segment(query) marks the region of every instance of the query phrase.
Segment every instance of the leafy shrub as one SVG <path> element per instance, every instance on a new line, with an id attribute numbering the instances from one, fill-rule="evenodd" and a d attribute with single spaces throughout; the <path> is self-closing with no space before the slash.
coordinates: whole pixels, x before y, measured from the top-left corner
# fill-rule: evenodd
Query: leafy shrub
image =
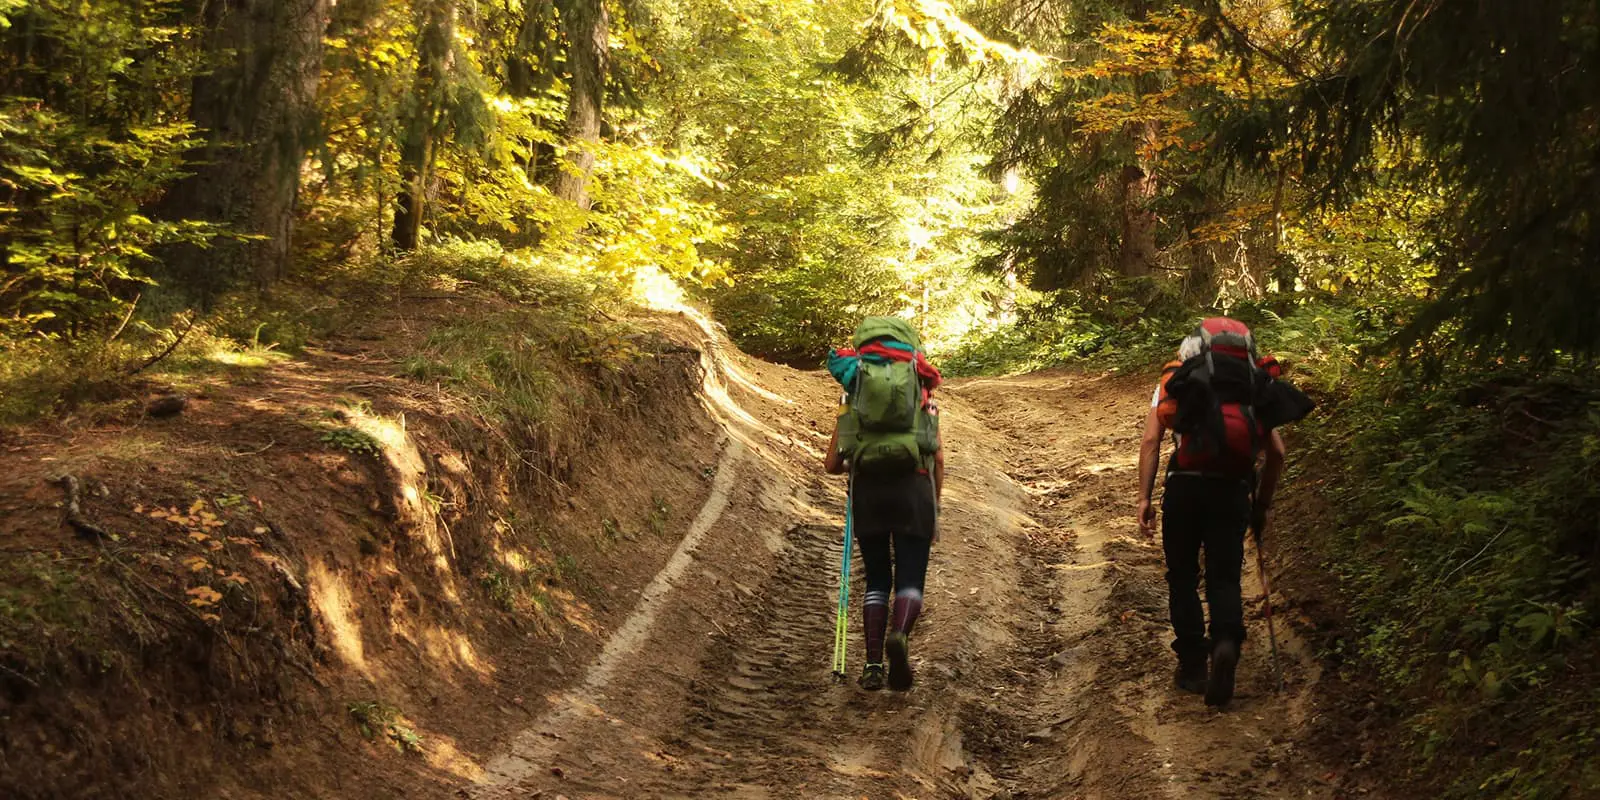
<path id="1" fill-rule="evenodd" d="M 380 701 L 361 701 L 348 704 L 347 710 L 364 738 L 374 742 L 380 735 L 402 752 L 422 752 L 423 741 L 398 709 Z"/>
<path id="2" fill-rule="evenodd" d="M 1022 372 L 1088 360 L 1123 368 L 1153 368 L 1166 360 L 1194 318 L 1182 313 L 1145 313 L 1132 301 L 1077 297 L 1024 308 L 1017 323 L 965 341 L 949 351 L 935 354 L 942 369 L 952 376 Z"/>

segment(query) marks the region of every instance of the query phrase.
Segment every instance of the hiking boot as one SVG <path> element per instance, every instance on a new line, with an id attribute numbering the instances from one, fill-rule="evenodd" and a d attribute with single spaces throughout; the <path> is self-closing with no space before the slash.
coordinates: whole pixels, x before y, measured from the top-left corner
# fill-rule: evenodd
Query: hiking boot
<path id="1" fill-rule="evenodd" d="M 1181 659 L 1175 674 L 1175 687 L 1181 691 L 1193 694 L 1206 694 L 1208 684 L 1207 665 L 1206 659 L 1202 657 L 1197 659 Z"/>
<path id="2" fill-rule="evenodd" d="M 1233 697 L 1237 665 L 1239 657 L 1238 645 L 1231 641 L 1224 640 L 1217 643 L 1212 651 L 1211 664 L 1212 672 L 1205 691 L 1205 701 L 1207 705 L 1220 708 L 1226 706 Z"/>
<path id="3" fill-rule="evenodd" d="M 881 691 L 885 685 L 885 667 L 881 664 L 867 664 L 859 681 L 861 688 L 867 691 Z"/>
<path id="4" fill-rule="evenodd" d="M 885 644 L 890 665 L 888 677 L 888 687 L 894 691 L 908 691 L 913 684 L 914 678 L 909 661 L 909 639 L 906 633 L 897 631 L 889 634 Z"/>

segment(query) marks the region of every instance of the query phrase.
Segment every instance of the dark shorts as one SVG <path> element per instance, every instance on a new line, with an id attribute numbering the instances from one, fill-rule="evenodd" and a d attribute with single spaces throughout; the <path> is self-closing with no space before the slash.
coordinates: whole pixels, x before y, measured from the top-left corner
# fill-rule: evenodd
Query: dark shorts
<path id="1" fill-rule="evenodd" d="M 906 473 L 899 475 L 857 475 L 852 479 L 851 500 L 854 536 L 865 538 L 885 538 L 899 535 L 922 539 L 932 539 L 936 524 L 936 507 L 933 483 L 929 475 L 920 473 Z"/>

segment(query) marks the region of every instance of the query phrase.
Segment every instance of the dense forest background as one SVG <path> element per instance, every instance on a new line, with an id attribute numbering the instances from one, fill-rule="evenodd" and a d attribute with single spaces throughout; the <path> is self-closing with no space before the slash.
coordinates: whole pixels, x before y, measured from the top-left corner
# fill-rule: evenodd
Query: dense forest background
<path id="1" fill-rule="evenodd" d="M 300 348 L 338 321 L 340 299 L 393 300 L 442 285 L 537 295 L 543 276 L 614 284 L 664 272 L 703 300 L 751 354 L 811 366 L 867 312 L 912 317 L 951 372 L 1008 372 L 1083 360 L 1153 369 L 1198 314 L 1222 310 L 1249 321 L 1324 401 L 1324 411 L 1297 442 L 1298 479 L 1319 486 L 1331 509 L 1315 546 L 1351 619 L 1327 644 L 1329 662 L 1383 686 L 1424 770 L 1449 762 L 1455 789 L 1552 797 L 1593 779 L 1600 726 L 1600 651 L 1596 647 L 1600 429 L 1600 313 L 1600 9 L 1576 0 L 1471 3 L 1436 0 L 726 0 L 281 0 L 0 0 L 0 419 L 11 424 L 108 396 L 151 363 L 271 357 Z"/>

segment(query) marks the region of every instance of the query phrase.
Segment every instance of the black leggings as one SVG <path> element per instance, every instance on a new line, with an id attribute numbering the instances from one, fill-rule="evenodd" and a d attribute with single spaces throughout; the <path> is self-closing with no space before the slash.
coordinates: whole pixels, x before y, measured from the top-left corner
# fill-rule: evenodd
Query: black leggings
<path id="1" fill-rule="evenodd" d="M 886 535 L 857 536 L 862 559 L 866 567 L 866 584 L 868 600 L 879 598 L 885 606 L 892 592 L 899 595 L 913 589 L 919 595 L 923 591 L 930 555 L 931 539 L 910 534 Z"/>

